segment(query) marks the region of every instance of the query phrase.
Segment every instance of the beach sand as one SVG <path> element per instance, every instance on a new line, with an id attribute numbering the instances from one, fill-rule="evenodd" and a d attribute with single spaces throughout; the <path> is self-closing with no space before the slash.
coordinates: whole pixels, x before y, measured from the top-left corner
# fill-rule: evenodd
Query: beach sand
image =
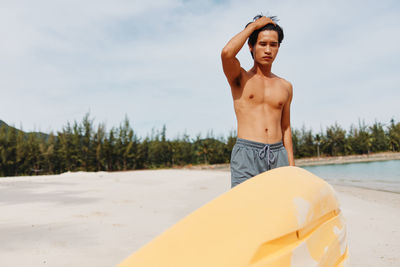
<path id="1" fill-rule="evenodd" d="M 148 170 L 144 171 L 86 173 L 82 172 L 47 176 L 0 178 L 0 234 L 1 238 L 0 255 L 0 266 L 8 267 L 19 266 L 86 266 L 106 267 L 115 266 L 125 258 L 188 214 L 229 189 L 230 185 L 230 173 L 225 171 L 201 170 Z M 400 194 L 344 186 L 334 185 L 347 223 L 350 258 L 351 266 L 400 266 Z"/>

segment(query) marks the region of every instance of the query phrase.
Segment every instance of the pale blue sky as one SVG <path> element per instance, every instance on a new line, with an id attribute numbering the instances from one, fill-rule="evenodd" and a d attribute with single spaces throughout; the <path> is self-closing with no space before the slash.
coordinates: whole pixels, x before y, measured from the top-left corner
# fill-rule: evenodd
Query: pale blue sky
<path id="1" fill-rule="evenodd" d="M 143 136 L 154 128 L 159 129 L 166 123 L 168 136 L 172 138 L 185 131 L 192 136 L 212 130 L 216 135 L 227 135 L 236 125 L 230 90 L 222 71 L 220 60 L 220 51 L 227 41 L 258 13 L 277 15 L 286 35 L 273 68 L 274 73 L 292 82 L 294 89 L 292 108 L 292 126 L 298 128 L 304 125 L 317 131 L 337 122 L 346 128 L 362 119 L 367 123 L 377 121 L 388 122 L 392 117 L 400 121 L 400 19 L 400 7 L 397 1 L 186 1 L 171 0 L 139 1 L 70 0 L 66 1 L 21 1 L 1 1 L 0 6 L 0 95 L 0 119 L 25 130 L 58 131 L 69 121 L 80 120 L 89 110 L 96 123 L 105 122 L 108 128 L 119 125 L 126 113 L 139 135 Z M 248 48 L 244 47 L 238 56 L 244 68 L 250 68 L 252 63 Z"/>

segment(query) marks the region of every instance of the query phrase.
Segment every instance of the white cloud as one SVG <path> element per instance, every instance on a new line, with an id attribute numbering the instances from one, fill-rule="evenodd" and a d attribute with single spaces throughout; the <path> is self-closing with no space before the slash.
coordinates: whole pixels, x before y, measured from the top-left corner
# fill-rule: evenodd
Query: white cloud
<path id="1" fill-rule="evenodd" d="M 2 74 L 0 90 L 3 100 L 0 109 L 0 119 L 17 124 L 22 123 L 27 131 L 36 127 L 45 131 L 58 130 L 69 121 L 80 120 L 89 109 L 98 122 L 106 122 L 109 127 L 118 125 L 126 113 L 131 120 L 136 130 L 142 135 L 165 123 L 170 137 L 185 130 L 192 135 L 214 129 L 215 133 L 226 133 L 236 126 L 229 87 L 222 72 L 219 54 L 224 44 L 256 14 L 262 12 L 278 16 L 286 35 L 273 71 L 293 82 L 295 92 L 292 109 L 292 123 L 296 128 L 304 124 L 318 131 L 320 125 L 325 127 L 337 121 L 345 126 L 355 123 L 359 119 L 386 121 L 400 113 L 394 100 L 399 98 L 398 84 L 399 38 L 399 7 L 395 2 L 387 1 L 378 4 L 372 1 L 344 2 L 311 1 L 305 2 L 287 1 L 271 4 L 264 1 L 227 1 L 220 3 L 209 1 L 167 1 L 138 1 L 32 1 L 6 2 L 0 10 L 0 33 L 4 41 L 0 42 L 0 70 Z M 251 67 L 251 59 L 246 47 L 237 55 L 245 68 Z"/>

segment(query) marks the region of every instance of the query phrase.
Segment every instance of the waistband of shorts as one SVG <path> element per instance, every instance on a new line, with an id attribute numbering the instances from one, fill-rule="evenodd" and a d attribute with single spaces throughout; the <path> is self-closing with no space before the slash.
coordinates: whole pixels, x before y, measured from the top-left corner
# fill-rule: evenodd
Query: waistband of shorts
<path id="1" fill-rule="evenodd" d="M 269 145 L 270 149 L 273 150 L 278 150 L 284 147 L 282 141 L 276 143 L 270 144 L 266 144 L 254 141 L 239 138 L 238 137 L 235 145 L 244 147 L 248 147 L 258 149 L 265 149 L 263 148 L 267 145 Z"/>

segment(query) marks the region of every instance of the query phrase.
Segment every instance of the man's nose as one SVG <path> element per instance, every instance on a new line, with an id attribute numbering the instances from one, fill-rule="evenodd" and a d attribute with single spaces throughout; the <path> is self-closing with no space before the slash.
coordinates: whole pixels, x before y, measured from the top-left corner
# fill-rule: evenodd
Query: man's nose
<path id="1" fill-rule="evenodd" d="M 269 45 L 267 45 L 265 51 L 265 53 L 270 54 L 271 53 L 271 49 Z"/>

